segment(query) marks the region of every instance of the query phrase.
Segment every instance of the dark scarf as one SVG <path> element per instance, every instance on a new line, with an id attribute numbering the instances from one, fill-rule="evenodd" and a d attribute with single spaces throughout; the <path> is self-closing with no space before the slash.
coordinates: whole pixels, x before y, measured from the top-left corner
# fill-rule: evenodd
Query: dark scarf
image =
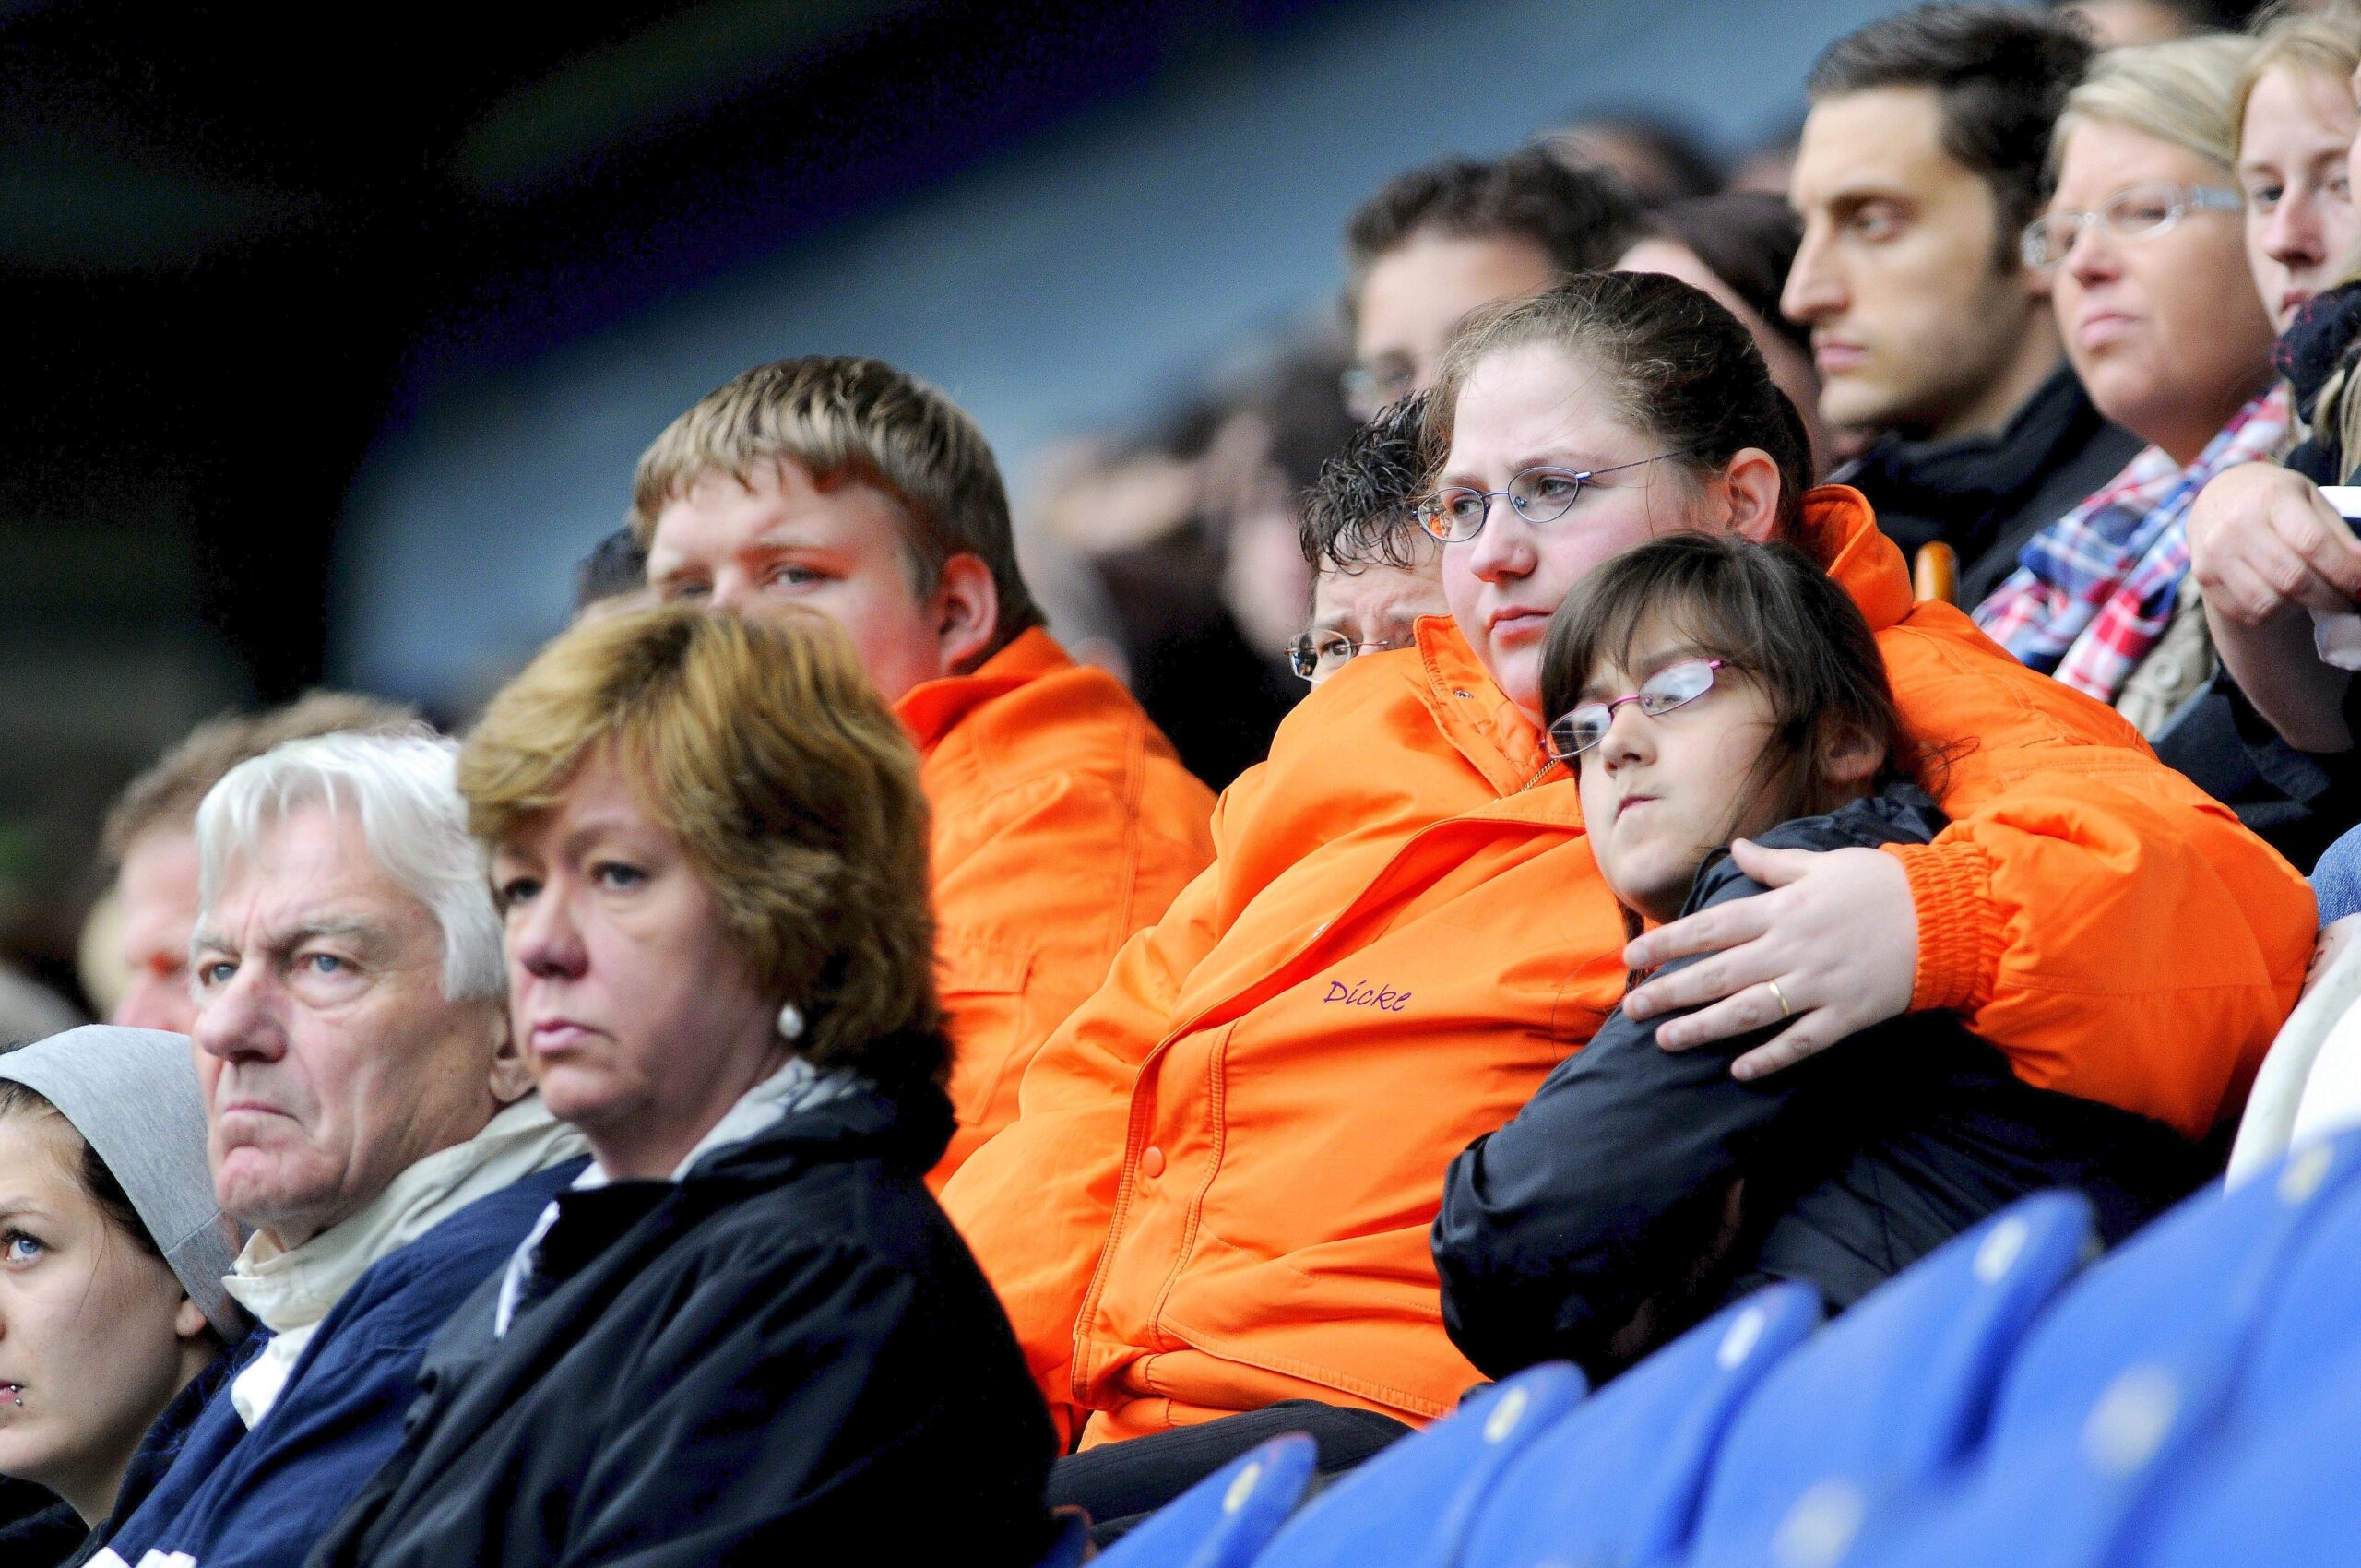
<path id="1" fill-rule="evenodd" d="M 1963 555 L 1977 554 L 1995 520 L 2011 515 L 2027 504 L 2053 471 L 2098 434 L 2106 422 L 2068 365 L 2061 364 L 1996 434 L 1917 442 L 1890 434 L 1880 440 L 1839 479 L 1868 493 L 1880 514 L 1944 520 L 1944 532 L 1964 541 Z"/>
<path id="2" fill-rule="evenodd" d="M 2361 335 L 2361 282 L 2321 292 L 2309 301 L 2273 345 L 2273 366 L 2293 389 L 2297 415 L 2308 424 L 2313 420 L 2320 393 Z"/>

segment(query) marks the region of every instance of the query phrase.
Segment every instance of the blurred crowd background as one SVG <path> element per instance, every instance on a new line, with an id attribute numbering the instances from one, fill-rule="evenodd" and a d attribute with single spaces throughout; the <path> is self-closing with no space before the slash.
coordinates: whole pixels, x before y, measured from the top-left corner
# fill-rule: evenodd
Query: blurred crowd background
<path id="1" fill-rule="evenodd" d="M 1279 649 L 1301 624 L 1309 574 L 1296 545 L 1296 493 L 1349 426 L 1337 302 L 1344 219 L 1393 172 L 1448 153 L 1491 156 L 1539 140 L 1569 161 L 1612 166 L 1652 200 L 1736 187 L 1782 192 L 1807 66 L 1826 42 L 1898 6 L 1881 0 L 1133 0 L 989 6 L 942 0 L 711 0 L 670 6 L 409 6 L 358 15 L 268 7 L 0 0 L 0 261 L 8 286 L 0 481 L 0 960 L 87 1006 L 76 946 L 106 876 L 96 849 L 101 814 L 122 783 L 207 715 L 284 701 L 322 682 L 411 703 L 457 726 L 565 619 L 575 563 L 621 519 L 633 460 L 673 413 L 751 362 L 798 353 L 876 353 L 943 386 L 993 439 L 1018 505 L 1028 572 L 1069 647 L 1125 675 L 1198 773 L 1217 787 L 1257 758 L 1299 692 Z M 2239 5 L 2094 0 L 2078 6 L 2112 42 L 2242 20 Z"/>

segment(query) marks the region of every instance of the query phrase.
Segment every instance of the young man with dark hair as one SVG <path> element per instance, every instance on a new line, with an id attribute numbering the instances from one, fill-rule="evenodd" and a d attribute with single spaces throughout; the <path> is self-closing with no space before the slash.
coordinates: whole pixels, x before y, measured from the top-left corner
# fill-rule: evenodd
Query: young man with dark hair
<path id="1" fill-rule="evenodd" d="M 1347 405 L 1363 421 L 1431 385 L 1442 350 L 1468 315 L 1487 305 L 1542 293 L 1578 272 L 1608 269 L 1642 230 L 1639 208 L 1618 176 L 1562 165 L 1548 148 L 1536 146 L 1493 160 L 1447 159 L 1397 174 L 1355 212 L 1347 226 L 1347 278 L 1345 298 L 1355 359 L 1344 377 Z M 1316 575 L 1312 636 L 1332 646 L 1349 625 L 1354 645 L 1391 645 L 1420 616 L 1448 613 L 1436 578 L 1434 548 L 1406 517 L 1360 512 L 1345 553 L 1304 538 Z M 1394 426 L 1360 441 L 1363 459 L 1379 448 L 1398 449 L 1420 416 L 1406 413 Z M 1348 654 L 1299 662 L 1299 672 L 1318 683 Z M 1418 460 L 1380 457 L 1383 466 Z"/>
<path id="2" fill-rule="evenodd" d="M 940 986 L 955 1055 L 949 1087 L 959 1125 L 931 1180 L 938 1184 L 1015 1113 L 1018 1085 L 1032 1053 L 1070 1010 L 1097 989 L 1122 942 L 1150 923 L 1210 860 L 1213 800 L 1121 683 L 1101 670 L 1075 663 L 1051 637 L 1018 567 L 1005 491 L 992 452 L 972 420 L 938 390 L 875 359 L 804 357 L 755 367 L 706 396 L 663 431 L 639 460 L 629 518 L 654 596 L 756 615 L 824 614 L 847 631 L 871 681 L 914 738 L 933 820 L 931 866 Z"/>
<path id="3" fill-rule="evenodd" d="M 1354 362 L 1346 378 L 1348 405 L 1362 419 L 1431 382 L 1441 350 L 1467 314 L 1489 303 L 1538 294 L 1574 273 L 1608 268 L 1639 229 L 1637 204 L 1614 176 L 1563 166 L 1544 148 L 1529 148 L 1491 161 L 1448 158 L 1396 175 L 1351 216 L 1346 233 L 1348 270 L 1345 302 L 1352 330 Z"/>
<path id="4" fill-rule="evenodd" d="M 1810 327 L 1827 423 L 1884 433 L 1856 466 L 1834 476 L 1869 495 L 1885 529 L 1908 552 L 1940 540 L 1959 553 L 1959 600 L 1973 604 L 2014 566 L 2021 543 L 2115 477 L 2140 445 L 2100 417 L 2065 362 L 2042 275 L 2021 261 L 2018 237 L 2041 203 L 2051 127 L 2092 52 L 2070 20 L 2011 5 L 1925 5 L 1870 24 L 1832 44 L 1815 65 L 1790 195 L 1806 232 L 1781 303 L 1786 315 Z"/>

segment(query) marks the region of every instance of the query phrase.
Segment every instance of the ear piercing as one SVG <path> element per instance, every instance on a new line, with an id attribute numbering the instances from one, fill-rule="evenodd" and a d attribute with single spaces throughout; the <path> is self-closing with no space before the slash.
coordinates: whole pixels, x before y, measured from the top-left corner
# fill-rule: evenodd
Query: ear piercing
<path id="1" fill-rule="evenodd" d="M 777 1016 L 777 1031 L 781 1038 L 789 1041 L 799 1039 L 804 1032 L 805 1023 L 802 1014 L 794 1003 L 789 1002 L 782 1005 Z"/>

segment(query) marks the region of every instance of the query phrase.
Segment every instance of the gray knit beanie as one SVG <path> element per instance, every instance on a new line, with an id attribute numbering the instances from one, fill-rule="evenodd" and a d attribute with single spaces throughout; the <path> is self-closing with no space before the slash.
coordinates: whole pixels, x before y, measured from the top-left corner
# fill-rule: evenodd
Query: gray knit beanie
<path id="1" fill-rule="evenodd" d="M 246 1334 L 251 1323 L 221 1286 L 241 1245 L 237 1229 L 218 1208 L 207 1155 L 208 1125 L 189 1039 L 179 1034 L 101 1025 L 77 1028 L 0 1054 L 0 1079 L 15 1080 L 42 1096 L 73 1126 L 113 1174 L 163 1258 L 219 1335 L 233 1344 Z"/>

